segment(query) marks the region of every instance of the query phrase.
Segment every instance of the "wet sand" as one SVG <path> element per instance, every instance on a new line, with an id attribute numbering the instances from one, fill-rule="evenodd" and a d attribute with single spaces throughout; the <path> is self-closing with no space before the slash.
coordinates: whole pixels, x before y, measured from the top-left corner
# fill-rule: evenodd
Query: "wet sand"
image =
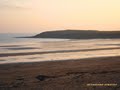
<path id="1" fill-rule="evenodd" d="M 7 64 L 0 65 L 0 90 L 120 90 L 120 56 L 118 56 L 114 57 L 94 58 L 77 60 L 55 61 L 41 62 L 27 63 Z M 89 84 L 104 84 L 104 86 L 93 86 Z M 107 84 L 113 84 L 108 86 Z"/>

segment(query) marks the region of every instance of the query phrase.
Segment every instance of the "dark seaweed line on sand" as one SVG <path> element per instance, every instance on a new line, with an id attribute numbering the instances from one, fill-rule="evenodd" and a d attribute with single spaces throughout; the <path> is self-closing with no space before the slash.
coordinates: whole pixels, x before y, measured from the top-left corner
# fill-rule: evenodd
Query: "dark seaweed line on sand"
<path id="1" fill-rule="evenodd" d="M 114 47 L 112 48 L 106 48 L 92 49 L 85 49 L 81 50 L 83 49 L 77 50 L 67 50 L 53 51 L 39 52 L 30 52 L 16 53 L 8 53 L 0 54 L 0 57 L 4 57 L 13 56 L 17 56 L 30 55 L 43 54 L 57 53 L 65 53 L 69 52 L 67 53 L 72 52 L 78 52 L 83 51 L 81 52 L 90 51 L 104 50 L 118 49 L 120 49 L 120 47 Z"/>
<path id="2" fill-rule="evenodd" d="M 41 81 L 43 81 L 47 79 L 54 78 L 59 78 L 68 76 L 72 75 L 76 75 L 74 76 L 79 75 L 81 75 L 79 76 L 86 74 L 92 74 L 90 75 L 99 74 L 107 74 L 112 73 L 117 74 L 115 73 L 120 73 L 120 72 L 116 71 L 103 71 L 99 72 L 69 72 L 64 75 L 52 76 L 44 75 L 40 75 L 36 76 L 36 80 L 37 79 Z"/>

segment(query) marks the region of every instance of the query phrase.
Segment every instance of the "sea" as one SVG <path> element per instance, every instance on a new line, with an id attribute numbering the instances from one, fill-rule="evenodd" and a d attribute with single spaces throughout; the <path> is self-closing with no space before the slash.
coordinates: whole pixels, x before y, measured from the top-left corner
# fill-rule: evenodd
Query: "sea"
<path id="1" fill-rule="evenodd" d="M 115 56 L 119 56 L 120 54 L 120 39 L 61 39 L 41 38 L 17 38 L 15 37 L 33 36 L 36 34 L 26 34 L 18 33 L 20 34 L 1 33 L 0 36 L 0 64 L 15 63 L 20 63 L 39 62 L 50 61 L 73 60 L 79 60 L 89 58 L 102 57 Z"/>

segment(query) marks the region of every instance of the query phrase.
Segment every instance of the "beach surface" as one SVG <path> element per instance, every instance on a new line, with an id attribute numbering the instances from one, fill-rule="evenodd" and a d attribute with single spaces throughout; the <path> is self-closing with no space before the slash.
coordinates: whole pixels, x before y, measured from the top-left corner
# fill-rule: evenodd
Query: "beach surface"
<path id="1" fill-rule="evenodd" d="M 0 90 L 120 90 L 120 56 L 115 56 L 113 57 L 105 57 L 95 58 L 70 60 L 58 61 L 51 61 L 39 62 L 27 63 L 1 64 L 0 67 Z"/>

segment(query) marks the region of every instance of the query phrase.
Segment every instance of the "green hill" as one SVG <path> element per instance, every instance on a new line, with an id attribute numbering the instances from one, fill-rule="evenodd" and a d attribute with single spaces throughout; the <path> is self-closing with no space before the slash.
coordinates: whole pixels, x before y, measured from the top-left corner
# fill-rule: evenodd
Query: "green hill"
<path id="1" fill-rule="evenodd" d="M 61 30 L 57 31 L 49 31 L 43 32 L 32 37 L 33 38 L 53 38 L 68 39 L 107 39 L 120 38 L 120 31 L 104 31 L 90 30 Z"/>

